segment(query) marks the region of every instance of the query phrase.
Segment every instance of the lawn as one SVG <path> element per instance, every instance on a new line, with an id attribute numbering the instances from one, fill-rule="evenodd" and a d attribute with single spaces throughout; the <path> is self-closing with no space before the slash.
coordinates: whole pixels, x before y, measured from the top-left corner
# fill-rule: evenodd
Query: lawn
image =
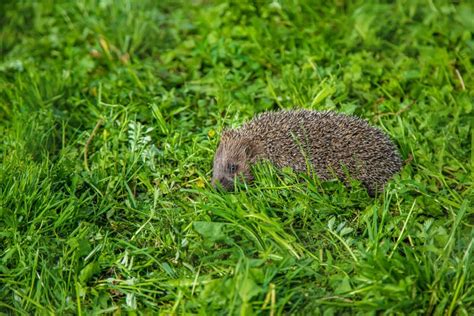
<path id="1" fill-rule="evenodd" d="M 278 315 L 283 314 L 399 314 L 474 315 L 474 169 L 474 3 L 470 1 L 327 1 L 293 0 L 272 1 L 140 0 L 0 1 L 0 314 L 120 314 L 125 313 Z M 238 126 L 259 112 L 292 108 L 331 110 L 360 116 L 387 133 L 399 148 L 405 164 L 382 193 L 373 198 L 356 182 L 350 189 L 336 181 L 321 182 L 315 178 L 261 164 L 254 167 L 255 181 L 232 192 L 218 192 L 210 184 L 213 156 L 223 128 Z"/>

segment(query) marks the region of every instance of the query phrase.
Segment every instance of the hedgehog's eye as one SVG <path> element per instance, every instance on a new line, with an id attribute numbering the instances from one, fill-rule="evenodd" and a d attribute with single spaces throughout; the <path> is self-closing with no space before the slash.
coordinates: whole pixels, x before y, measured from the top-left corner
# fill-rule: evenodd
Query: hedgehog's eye
<path id="1" fill-rule="evenodd" d="M 230 162 L 227 166 L 228 171 L 231 173 L 235 173 L 237 171 L 238 167 L 236 164 L 232 164 Z"/>

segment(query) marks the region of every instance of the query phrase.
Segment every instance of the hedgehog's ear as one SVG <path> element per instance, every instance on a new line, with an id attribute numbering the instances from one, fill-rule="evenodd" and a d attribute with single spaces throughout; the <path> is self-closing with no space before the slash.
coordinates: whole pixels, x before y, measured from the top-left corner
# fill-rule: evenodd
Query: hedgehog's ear
<path id="1" fill-rule="evenodd" d="M 256 156 L 256 147 L 253 141 L 249 138 L 244 138 L 242 141 L 242 145 L 243 145 L 246 156 L 252 158 Z"/>

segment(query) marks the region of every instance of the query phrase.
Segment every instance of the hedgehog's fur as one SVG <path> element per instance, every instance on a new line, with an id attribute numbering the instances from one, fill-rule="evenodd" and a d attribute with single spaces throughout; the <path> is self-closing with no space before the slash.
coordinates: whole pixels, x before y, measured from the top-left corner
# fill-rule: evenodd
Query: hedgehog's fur
<path id="1" fill-rule="evenodd" d="M 220 183 L 225 189 L 232 189 L 237 175 L 241 175 L 247 180 L 253 179 L 250 169 L 251 165 L 260 160 L 268 160 L 278 168 L 289 167 L 298 172 L 306 172 L 313 169 L 321 180 L 327 180 L 336 177 L 347 182 L 347 175 L 362 182 L 372 195 L 383 190 L 384 183 L 401 169 L 402 163 L 400 156 L 395 146 L 385 134 L 377 128 L 371 126 L 362 119 L 333 112 L 322 112 L 307 110 L 288 110 L 290 111 L 268 112 L 262 113 L 238 129 L 224 131 L 214 159 L 212 184 Z"/>

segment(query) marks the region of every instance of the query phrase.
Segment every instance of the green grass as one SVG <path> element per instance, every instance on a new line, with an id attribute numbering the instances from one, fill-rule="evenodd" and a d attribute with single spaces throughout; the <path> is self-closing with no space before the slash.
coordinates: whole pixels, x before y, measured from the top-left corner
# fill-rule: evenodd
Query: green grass
<path id="1" fill-rule="evenodd" d="M 174 314 L 380 314 L 474 314 L 473 242 L 474 238 L 474 129 L 474 7 L 471 1 L 399 1 L 391 5 L 381 1 L 312 1 L 308 0 L 268 1 L 104 1 L 9 1 L 0 3 L 0 314 L 89 314 L 139 312 Z M 310 177 L 302 179 L 288 171 L 280 172 L 267 165 L 256 166 L 256 182 L 231 193 L 218 193 L 209 186 L 213 154 L 223 127 L 236 126 L 265 109 L 302 108 L 333 110 L 361 116 L 390 134 L 407 163 L 382 194 L 373 200 L 357 183 L 351 190 L 336 182 L 320 182 Z"/>

